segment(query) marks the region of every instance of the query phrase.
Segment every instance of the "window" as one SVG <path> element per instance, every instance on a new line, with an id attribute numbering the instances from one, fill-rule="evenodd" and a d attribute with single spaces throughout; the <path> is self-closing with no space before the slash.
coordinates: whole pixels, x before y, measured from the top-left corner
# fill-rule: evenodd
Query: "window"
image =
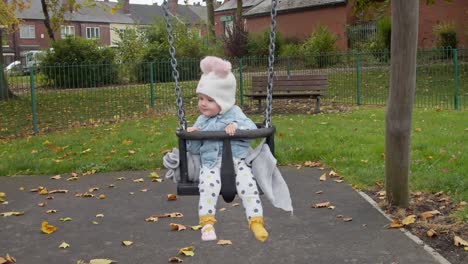
<path id="1" fill-rule="evenodd" d="M 87 27 L 86 30 L 86 38 L 91 39 L 99 39 L 100 37 L 100 28 L 98 27 Z"/>
<path id="2" fill-rule="evenodd" d="M 64 39 L 68 36 L 75 36 L 75 27 L 73 26 L 63 26 L 62 24 L 60 31 L 62 40 L 63 39 Z"/>
<path id="3" fill-rule="evenodd" d="M 35 39 L 35 26 L 33 25 L 24 25 L 20 27 L 20 38 L 23 39 Z"/>

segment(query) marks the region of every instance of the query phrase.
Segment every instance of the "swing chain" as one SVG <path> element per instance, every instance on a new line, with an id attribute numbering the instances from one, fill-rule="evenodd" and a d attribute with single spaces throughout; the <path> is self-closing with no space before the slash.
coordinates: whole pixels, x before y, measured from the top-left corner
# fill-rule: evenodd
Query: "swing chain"
<path id="1" fill-rule="evenodd" d="M 185 130 L 187 125 L 183 104 L 180 85 L 179 84 L 179 73 L 177 69 L 177 60 L 175 56 L 176 51 L 174 45 L 174 38 L 172 34 L 172 26 L 170 20 L 168 8 L 168 4 L 167 0 L 164 0 L 162 7 L 163 7 L 163 13 L 166 26 L 166 30 L 168 37 L 169 47 L 170 45 L 169 52 L 171 57 L 170 61 L 172 69 L 172 75 L 175 82 L 176 103 L 178 109 L 179 129 Z"/>
<path id="2" fill-rule="evenodd" d="M 268 62 L 268 82 L 267 87 L 266 108 L 265 112 L 264 123 L 265 127 L 271 127 L 272 103 L 272 97 L 273 81 L 274 69 L 273 69 L 275 57 L 275 44 L 276 32 L 275 34 L 276 26 L 277 4 L 277 0 L 272 0 L 271 9 L 271 14 L 270 37 L 269 53 Z"/>

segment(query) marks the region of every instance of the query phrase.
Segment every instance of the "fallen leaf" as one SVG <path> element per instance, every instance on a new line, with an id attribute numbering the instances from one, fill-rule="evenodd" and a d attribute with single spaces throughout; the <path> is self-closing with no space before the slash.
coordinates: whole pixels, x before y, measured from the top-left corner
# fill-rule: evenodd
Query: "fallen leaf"
<path id="1" fill-rule="evenodd" d="M 71 247 L 70 246 L 68 243 L 64 242 L 62 242 L 59 246 L 59 248 L 64 249 Z"/>
<path id="2" fill-rule="evenodd" d="M 25 188 L 21 186 L 22 187 L 19 187 L 20 192 L 21 191 L 24 191 Z"/>
<path id="3" fill-rule="evenodd" d="M 334 210 L 335 208 L 335 206 L 331 205 L 326 208 Z"/>
<path id="4" fill-rule="evenodd" d="M 0 216 L 8 217 L 11 216 L 19 216 L 24 215 L 24 212 L 3 212 L 5 213 L 0 213 Z"/>
<path id="5" fill-rule="evenodd" d="M 97 213 L 96 218 L 103 218 L 104 216 L 104 214 L 98 214 Z"/>
<path id="6" fill-rule="evenodd" d="M 72 218 L 68 217 L 64 217 L 66 218 L 60 218 L 59 220 L 62 222 L 72 221 Z"/>
<path id="7" fill-rule="evenodd" d="M 222 212 L 226 210 L 226 208 L 221 208 L 217 211 Z"/>
<path id="8" fill-rule="evenodd" d="M 97 225 L 100 223 L 96 221 L 92 221 L 92 224 Z"/>
<path id="9" fill-rule="evenodd" d="M 409 225 L 415 223 L 416 219 L 416 215 L 410 215 L 408 216 L 402 220 L 402 224 L 406 226 L 407 225 Z"/>
<path id="10" fill-rule="evenodd" d="M 433 237 L 437 235 L 437 232 L 435 230 L 431 229 L 429 229 L 426 233 L 428 237 L 432 238 Z"/>
<path id="11" fill-rule="evenodd" d="M 0 257 L 0 264 L 9 264 L 16 263 L 16 259 L 12 257 L 8 254 L 7 253 L 5 257 Z"/>
<path id="12" fill-rule="evenodd" d="M 93 187 L 89 189 L 88 192 L 91 192 L 89 193 L 96 191 L 100 190 L 99 189 L 99 187 Z"/>
<path id="13" fill-rule="evenodd" d="M 43 203 L 36 204 L 40 207 L 44 207 L 47 203 L 43 202 Z"/>
<path id="14" fill-rule="evenodd" d="M 389 226 L 389 228 L 399 228 L 403 227 L 403 224 L 398 221 L 392 221 Z"/>
<path id="15" fill-rule="evenodd" d="M 313 208 L 322 208 L 330 206 L 332 204 L 329 202 L 324 202 L 320 203 L 317 203 L 311 206 Z"/>
<path id="16" fill-rule="evenodd" d="M 100 194 L 98 197 L 98 199 L 104 199 L 107 197 L 103 194 Z"/>
<path id="17" fill-rule="evenodd" d="M 238 203 L 234 203 L 230 206 L 235 207 L 241 205 Z"/>
<path id="18" fill-rule="evenodd" d="M 40 196 L 41 195 L 45 195 L 49 194 L 46 188 L 43 188 L 43 189 L 39 191 Z"/>
<path id="19" fill-rule="evenodd" d="M 304 164 L 305 167 L 321 167 L 323 164 L 321 162 L 317 161 L 305 161 Z"/>
<path id="20" fill-rule="evenodd" d="M 157 178 L 156 179 L 152 179 L 152 182 L 159 182 L 157 183 L 163 182 L 163 179 Z"/>
<path id="21" fill-rule="evenodd" d="M 125 177 L 120 177 L 116 179 L 119 181 L 125 180 Z"/>
<path id="22" fill-rule="evenodd" d="M 109 184 L 108 187 L 111 188 L 115 187 L 115 185 L 113 184 Z"/>
<path id="23" fill-rule="evenodd" d="M 318 191 L 314 193 L 318 194 L 322 194 L 324 192 L 322 191 Z"/>
<path id="24" fill-rule="evenodd" d="M 54 196 L 50 196 L 46 197 L 47 200 L 51 200 L 54 199 Z"/>
<path id="25" fill-rule="evenodd" d="M 176 194 L 168 194 L 167 197 L 167 201 L 173 201 L 177 200 L 177 198 Z"/>
<path id="26" fill-rule="evenodd" d="M 140 179 L 133 179 L 133 182 L 141 183 L 145 181 L 144 180 L 143 178 L 138 178 Z"/>
<path id="27" fill-rule="evenodd" d="M 341 215 L 336 215 L 336 218 L 343 218 L 345 216 Z"/>
<path id="28" fill-rule="evenodd" d="M 61 179 L 61 175 L 57 175 L 50 177 L 50 179 L 57 180 Z"/>
<path id="29" fill-rule="evenodd" d="M 462 239 L 462 238 L 458 236 L 454 236 L 454 245 L 457 246 L 461 246 L 468 247 L 468 242 Z"/>
<path id="30" fill-rule="evenodd" d="M 319 181 L 326 181 L 326 179 L 327 173 L 325 173 L 321 175 L 319 179 L 321 180 Z"/>
<path id="31" fill-rule="evenodd" d="M 232 244 L 231 240 L 218 240 L 217 244 L 220 245 L 232 245 Z"/>
<path id="32" fill-rule="evenodd" d="M 108 259 L 93 259 L 91 260 L 90 260 L 89 264 L 109 264 L 116 263 L 115 261 Z"/>
<path id="33" fill-rule="evenodd" d="M 188 246 L 190 247 L 184 247 L 186 248 L 179 249 L 179 254 L 182 254 L 186 256 L 194 256 L 194 247 L 192 246 Z"/>
<path id="34" fill-rule="evenodd" d="M 136 154 L 136 151 L 132 150 L 128 150 L 128 154 L 132 155 Z"/>
<path id="35" fill-rule="evenodd" d="M 75 176 L 68 178 L 67 181 L 75 181 L 79 179 L 79 177 Z"/>
<path id="36" fill-rule="evenodd" d="M 62 189 L 58 190 L 53 190 L 49 191 L 49 194 L 60 193 L 68 193 L 68 190 Z"/>
<path id="37" fill-rule="evenodd" d="M 140 192 L 147 192 L 149 190 L 147 189 L 141 189 Z"/>
<path id="38" fill-rule="evenodd" d="M 343 218 L 344 223 L 345 222 L 348 222 L 352 221 L 352 218 L 348 217 L 350 218 Z"/>
<path id="39" fill-rule="evenodd" d="M 122 244 L 125 246 L 130 246 L 134 243 L 131 241 L 122 241 Z"/>
<path id="40" fill-rule="evenodd" d="M 154 179 L 154 178 L 158 178 L 161 177 L 157 174 L 159 173 L 153 172 L 147 177 Z"/>
<path id="41" fill-rule="evenodd" d="M 89 198 L 94 197 L 94 194 L 86 193 L 84 193 L 81 197 Z"/>
<path id="42" fill-rule="evenodd" d="M 183 260 L 177 257 L 172 257 L 167 260 L 171 263 L 182 263 L 183 261 Z"/>
<path id="43" fill-rule="evenodd" d="M 122 145 L 127 145 L 127 146 L 132 144 L 134 142 L 131 140 L 123 140 L 122 143 Z"/>
<path id="44" fill-rule="evenodd" d="M 420 217 L 424 220 L 425 220 L 434 216 L 437 215 L 441 214 L 440 211 L 436 210 L 431 210 L 433 211 L 427 211 L 420 214 Z"/>
<path id="45" fill-rule="evenodd" d="M 338 179 L 333 180 L 338 183 L 340 183 L 344 181 L 345 180 Z"/>
<path id="46" fill-rule="evenodd" d="M 434 194 L 435 196 L 439 196 L 443 194 L 443 191 L 440 191 Z"/>
<path id="47" fill-rule="evenodd" d="M 49 225 L 47 221 L 43 221 L 41 227 L 41 231 L 46 234 L 50 234 L 56 231 L 57 229 L 58 228 L 52 225 Z"/>
<path id="48" fill-rule="evenodd" d="M 332 177 L 339 177 L 338 173 L 334 172 L 336 171 L 331 170 L 328 175 Z"/>
<path id="49" fill-rule="evenodd" d="M 51 210 L 47 210 L 46 213 L 48 214 L 52 214 L 57 212 L 59 210 L 52 209 Z"/>
<path id="50" fill-rule="evenodd" d="M 179 224 L 174 223 L 170 223 L 170 227 L 171 231 L 179 231 L 186 230 L 186 226 Z"/>
<path id="51" fill-rule="evenodd" d="M 158 221 L 158 217 L 154 217 L 151 216 L 147 218 L 144 220 L 147 222 L 157 222 Z"/>
<path id="52" fill-rule="evenodd" d="M 202 227 L 202 225 L 194 225 L 196 226 L 191 226 L 191 229 L 196 231 L 197 230 L 201 229 Z"/>
<path id="53" fill-rule="evenodd" d="M 417 132 L 421 132 L 422 130 L 422 128 L 415 128 L 416 133 Z"/>
<path id="54" fill-rule="evenodd" d="M 368 160 L 360 160 L 362 163 L 367 164 L 368 162 Z"/>

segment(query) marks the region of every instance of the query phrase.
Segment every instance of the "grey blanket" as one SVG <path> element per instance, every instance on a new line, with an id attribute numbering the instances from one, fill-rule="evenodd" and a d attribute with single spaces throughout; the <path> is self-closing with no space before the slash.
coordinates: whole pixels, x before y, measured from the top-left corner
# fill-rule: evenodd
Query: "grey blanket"
<path id="1" fill-rule="evenodd" d="M 247 165 L 251 166 L 253 174 L 264 194 L 275 207 L 283 209 L 283 210 L 293 212 L 292 203 L 288 187 L 276 165 L 277 161 L 272 154 L 267 144 L 262 142 L 254 149 L 250 153 L 246 160 Z M 179 154 L 179 150 L 175 148 L 163 157 L 163 164 L 166 169 L 168 169 L 165 176 L 167 178 L 172 178 L 174 182 L 180 181 Z M 198 182 L 200 166 L 200 156 L 187 153 L 188 165 L 188 176 L 190 181 Z"/>

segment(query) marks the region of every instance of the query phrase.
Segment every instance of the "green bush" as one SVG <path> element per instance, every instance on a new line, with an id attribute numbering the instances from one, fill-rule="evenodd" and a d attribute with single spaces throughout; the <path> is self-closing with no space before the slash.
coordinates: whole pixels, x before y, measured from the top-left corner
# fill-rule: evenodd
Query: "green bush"
<path id="1" fill-rule="evenodd" d="M 144 39 L 141 31 L 135 28 L 127 27 L 123 32 L 117 29 L 114 30 L 119 36 L 120 40 L 112 44 L 116 45 L 117 60 L 121 63 L 121 67 L 119 69 L 119 75 L 124 82 L 133 82 L 137 81 L 142 78 L 138 78 L 140 71 L 140 62 L 143 57 L 143 53 L 145 45 Z"/>
<path id="2" fill-rule="evenodd" d="M 248 39 L 247 46 L 248 56 L 269 56 L 270 35 L 270 31 L 269 29 L 261 33 L 249 34 Z M 283 45 L 284 41 L 280 33 L 276 31 L 275 44 L 275 56 L 279 55 Z"/>
<path id="3" fill-rule="evenodd" d="M 318 25 L 308 38 L 304 42 L 301 47 L 301 51 L 306 55 L 306 65 L 310 67 L 318 67 L 320 68 L 329 66 L 334 65 L 339 62 L 339 56 L 334 56 L 334 52 L 338 51 L 335 45 L 338 37 L 329 31 L 326 26 Z"/>
<path id="4" fill-rule="evenodd" d="M 371 39 L 368 43 L 364 45 L 364 50 L 371 53 L 378 61 L 382 62 L 386 62 L 390 59 L 389 52 L 391 48 L 391 18 L 387 16 L 380 19 L 377 23 L 377 33 L 374 38 Z"/>
<path id="5" fill-rule="evenodd" d="M 172 20 L 172 33 L 174 37 L 174 45 L 176 52 L 176 57 L 178 61 L 179 80 L 184 81 L 198 79 L 200 75 L 199 64 L 199 60 L 206 55 L 211 50 L 200 37 L 197 30 L 192 30 L 178 20 Z M 146 62 L 157 62 L 155 65 L 154 80 L 160 82 L 169 82 L 173 81 L 170 65 L 170 60 L 169 45 L 167 38 L 166 27 L 164 22 L 161 18 L 145 30 L 146 46 L 140 64 L 141 73 L 139 76 L 147 79 L 149 75 L 149 64 Z"/>
<path id="6" fill-rule="evenodd" d="M 57 88 L 68 88 L 91 87 L 96 87 L 118 82 L 118 77 L 117 66 L 115 63 L 115 52 L 111 48 L 99 46 L 97 41 L 76 37 L 70 37 L 52 42 L 52 49 L 48 50 L 44 58 L 41 63 L 41 69 L 49 83 L 53 84 Z"/>
<path id="7" fill-rule="evenodd" d="M 301 46 L 301 44 L 289 43 L 283 45 L 280 51 L 280 55 L 283 57 L 297 57 L 302 55 Z"/>

